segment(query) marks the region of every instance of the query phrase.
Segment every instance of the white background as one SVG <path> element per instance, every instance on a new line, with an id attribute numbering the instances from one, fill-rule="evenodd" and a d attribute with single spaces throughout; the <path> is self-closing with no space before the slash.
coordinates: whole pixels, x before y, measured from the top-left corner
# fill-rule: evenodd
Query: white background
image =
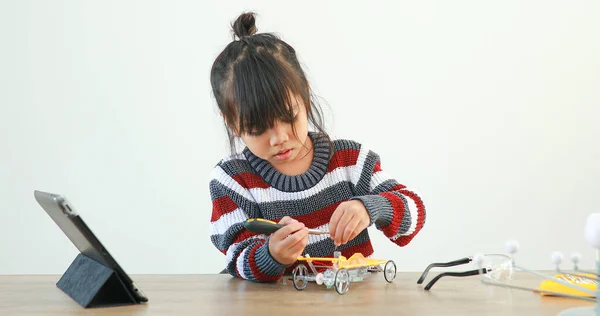
<path id="1" fill-rule="evenodd" d="M 421 195 L 428 209 L 426 226 L 408 247 L 400 248 L 385 239 L 379 231 L 372 231 L 376 257 L 396 260 L 400 271 L 420 271 L 431 262 L 451 260 L 481 252 L 503 252 L 506 239 L 517 239 L 522 246 L 516 261 L 533 269 L 551 269 L 551 251 L 581 251 L 585 267 L 592 267 L 594 252 L 584 240 L 583 229 L 588 213 L 600 211 L 600 31 L 600 1 L 396 1 L 384 2 L 346 1 L 225 1 L 0 1 L 0 274 L 62 273 L 78 252 L 34 200 L 34 189 L 65 194 L 128 273 L 216 273 L 223 268 L 224 256 L 214 248 L 209 237 L 211 203 L 208 190 L 209 172 L 227 152 L 227 141 L 209 85 L 209 70 L 216 55 L 231 41 L 229 24 L 244 10 L 258 11 L 258 32 L 274 31 L 296 48 L 316 91 L 323 99 L 331 135 L 358 140 L 382 155 L 382 168 Z"/>

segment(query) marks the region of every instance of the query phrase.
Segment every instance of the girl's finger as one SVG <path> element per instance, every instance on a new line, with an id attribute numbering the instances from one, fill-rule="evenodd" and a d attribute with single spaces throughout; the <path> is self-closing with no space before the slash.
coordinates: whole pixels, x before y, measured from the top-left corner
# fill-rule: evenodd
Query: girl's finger
<path id="1" fill-rule="evenodd" d="M 342 243 L 345 244 L 350 240 L 352 240 L 358 233 L 356 232 L 360 223 L 360 219 L 359 221 L 358 218 L 354 217 L 352 221 L 347 225 L 344 231 L 342 238 Z"/>
<path id="2" fill-rule="evenodd" d="M 286 239 L 288 236 L 306 227 L 305 226 L 304 224 L 296 221 L 297 222 L 290 223 L 279 229 L 272 234 L 271 235 L 270 239 L 282 240 Z"/>
<path id="3" fill-rule="evenodd" d="M 336 229 L 339 221 L 342 216 L 343 216 L 344 212 L 344 208 L 343 204 L 340 204 L 336 209 L 332 215 L 330 221 L 329 225 L 330 231 L 330 237 L 335 240 Z"/>
<path id="4" fill-rule="evenodd" d="M 343 235 L 345 231 L 346 228 L 351 221 L 354 216 L 352 212 L 349 212 L 347 210 L 339 221 L 336 228 L 335 238 L 334 240 L 337 246 L 338 246 L 342 243 L 343 239 Z"/>

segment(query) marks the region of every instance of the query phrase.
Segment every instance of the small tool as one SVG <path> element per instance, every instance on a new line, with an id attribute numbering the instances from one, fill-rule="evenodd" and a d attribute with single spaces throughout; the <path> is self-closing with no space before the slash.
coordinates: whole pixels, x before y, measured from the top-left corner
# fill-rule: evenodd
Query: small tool
<path id="1" fill-rule="evenodd" d="M 259 233 L 269 234 L 274 232 L 285 226 L 272 221 L 260 218 L 252 218 L 244 222 L 244 226 L 247 230 L 252 232 Z M 308 233 L 311 234 L 316 235 L 329 234 L 329 232 L 320 230 L 309 229 Z"/>

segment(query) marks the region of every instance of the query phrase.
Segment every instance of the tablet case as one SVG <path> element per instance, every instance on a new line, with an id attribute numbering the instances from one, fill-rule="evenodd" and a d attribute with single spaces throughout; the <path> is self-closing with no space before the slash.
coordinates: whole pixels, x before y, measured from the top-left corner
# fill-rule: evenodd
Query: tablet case
<path id="1" fill-rule="evenodd" d="M 96 261 L 80 253 L 71 264 L 56 285 L 59 288 L 73 299 L 84 308 L 93 307 L 100 307 L 117 306 L 137 304 L 137 302 L 131 294 L 126 285 L 124 284 L 115 271 Z"/>

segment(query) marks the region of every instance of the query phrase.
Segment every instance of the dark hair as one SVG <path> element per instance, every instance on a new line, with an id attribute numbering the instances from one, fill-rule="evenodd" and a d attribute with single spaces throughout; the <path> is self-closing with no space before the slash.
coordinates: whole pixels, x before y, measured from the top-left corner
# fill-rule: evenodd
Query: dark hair
<path id="1" fill-rule="evenodd" d="M 295 49 L 272 33 L 256 34 L 255 13 L 250 12 L 241 14 L 232 25 L 233 39 L 218 56 L 214 62 L 211 71 L 211 86 L 218 106 L 222 114 L 229 139 L 231 153 L 235 153 L 235 131 L 239 134 L 253 132 L 260 133 L 274 126 L 277 121 L 294 122 L 294 107 L 291 99 L 298 95 L 305 105 L 309 123 L 332 144 L 330 139 L 323 127 L 323 116 L 322 111 L 311 89 L 305 74 L 297 58 Z"/>

